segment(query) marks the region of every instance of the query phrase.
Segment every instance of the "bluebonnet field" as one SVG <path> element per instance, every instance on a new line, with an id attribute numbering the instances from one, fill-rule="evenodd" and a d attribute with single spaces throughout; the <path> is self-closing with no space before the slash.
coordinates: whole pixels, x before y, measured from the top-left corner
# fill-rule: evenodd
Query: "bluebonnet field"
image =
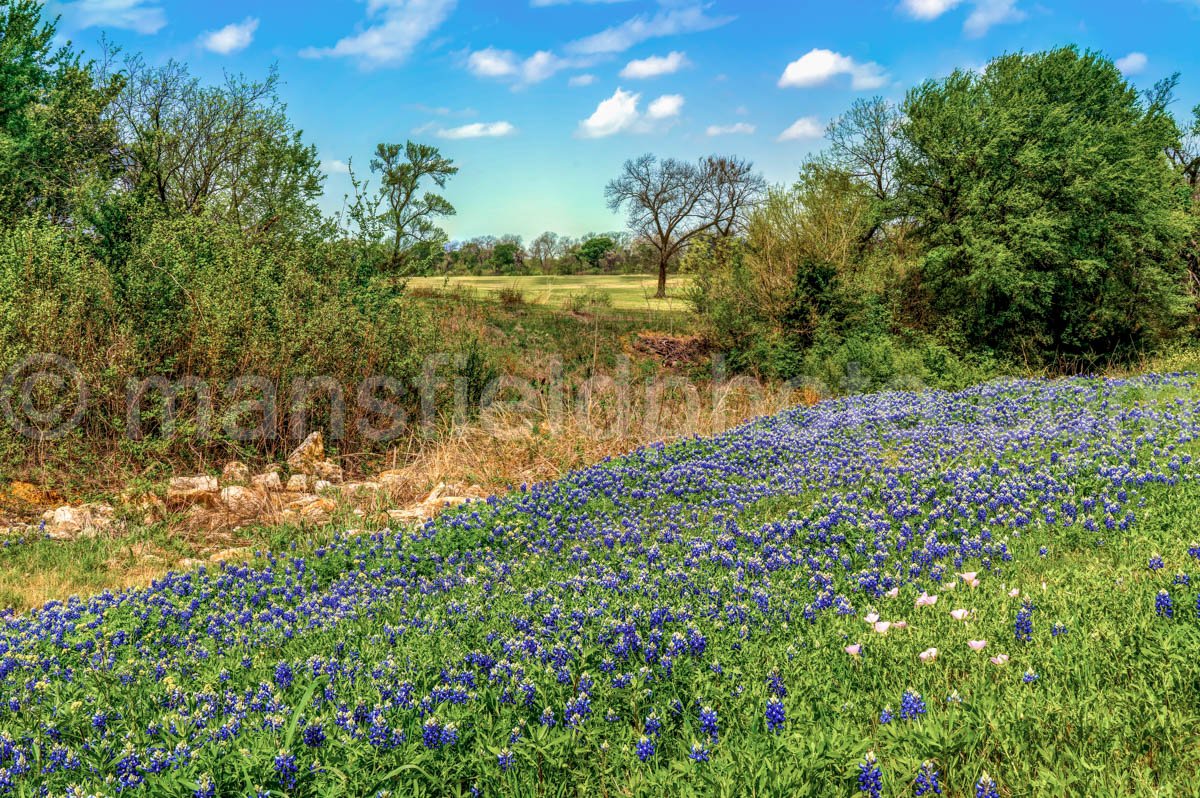
<path id="1" fill-rule="evenodd" d="M 1179 375 L 1122 380 L 1006 381 L 956 393 L 884 393 L 798 408 L 715 437 L 651 448 L 448 514 L 421 529 L 301 543 L 290 553 L 263 554 L 250 563 L 170 576 L 143 590 L 47 605 L 34 613 L 4 616 L 0 649 L 0 794 L 205 796 L 420 795 L 1175 795 L 1193 792 L 1200 755 L 1198 576 L 1196 451 L 1200 412 L 1197 378 Z"/>

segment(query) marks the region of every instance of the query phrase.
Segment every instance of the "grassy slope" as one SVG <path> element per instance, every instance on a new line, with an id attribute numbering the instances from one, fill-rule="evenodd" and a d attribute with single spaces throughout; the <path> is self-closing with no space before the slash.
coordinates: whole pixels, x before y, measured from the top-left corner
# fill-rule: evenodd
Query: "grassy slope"
<path id="1" fill-rule="evenodd" d="M 1174 487 L 1145 485 L 1135 533 L 1090 535 L 1037 526 L 1010 542 L 1015 564 L 1002 585 L 987 578 L 979 590 L 944 591 L 936 608 L 914 610 L 908 593 L 890 613 L 910 618 L 915 629 L 878 638 L 863 632 L 857 618 L 840 624 L 826 617 L 815 630 L 800 624 L 756 632 L 742 652 L 723 660 L 726 676 L 698 673 L 688 678 L 713 699 L 721 715 L 722 741 L 710 765 L 699 767 L 663 744 L 654 762 L 640 767 L 624 749 L 607 754 L 600 741 L 622 736 L 598 716 L 579 737 L 543 733 L 532 725 L 512 777 L 488 777 L 488 794 L 596 794 L 843 795 L 855 794 L 856 764 L 870 747 L 884 767 L 884 795 L 911 795 L 913 775 L 924 759 L 936 760 L 946 795 L 966 795 L 984 769 L 1001 779 L 1003 795 L 1175 796 L 1195 794 L 1200 760 L 1199 627 L 1191 600 L 1196 589 L 1176 588 L 1176 620 L 1155 617 L 1154 595 L 1175 570 L 1189 571 L 1188 540 L 1199 533 L 1200 485 L 1193 481 Z M 730 684 L 747 684 L 761 707 L 761 672 L 779 666 L 787 679 L 789 732 L 777 737 L 765 734 L 760 715 L 736 711 L 741 705 L 726 694 Z M 410 771 L 390 771 L 393 790 L 429 794 L 429 774 L 457 772 L 462 779 L 495 753 L 465 753 L 462 768 L 452 767 L 450 759 L 418 750 L 406 756 Z M 521 612 L 521 589 L 561 578 L 558 564 L 536 558 L 520 564 L 509 578 L 518 592 L 494 597 L 494 616 Z M 900 694 L 910 686 L 924 696 L 930 712 L 921 722 L 877 723 L 881 707 L 899 711 Z M 1165 408 L 1177 399 L 1200 400 L 1193 391 L 1167 388 L 1129 390 L 1116 398 L 1122 405 Z M 1036 603 L 1034 643 L 1013 644 L 1012 620 L 1021 600 L 1006 596 L 1013 585 Z M 749 508 L 741 520 L 743 529 L 811 506 L 814 496 Z M 325 785 L 369 779 L 369 763 L 339 770 L 336 749 L 321 758 L 336 765 Z M 381 621 L 375 618 L 345 627 L 335 639 L 358 640 Z M 868 643 L 863 660 L 850 660 L 840 648 L 853 638 Z M 937 664 L 919 665 L 915 654 L 930 644 L 942 649 Z M 1004 650 L 1014 657 L 1003 669 L 986 665 L 986 655 Z M 439 645 L 435 656 L 449 655 L 470 644 L 466 637 Z M 966 625 L 949 618 L 948 609 L 959 606 L 975 611 Z M 1158 552 L 1168 561 L 1166 571 L 1152 574 L 1145 564 Z M 321 579 L 333 578 L 341 558 L 314 568 Z M 966 651 L 967 639 L 988 638 L 987 654 Z M 467 606 L 480 607 L 476 588 L 458 597 Z M 703 736 L 685 725 L 679 736 L 683 743 Z M 1028 685 L 1019 676 L 1034 667 L 1040 678 Z M 255 666 L 268 678 L 274 654 Z M 1182 445 L 1176 453 L 1200 454 L 1195 442 Z M 1050 636 L 1050 624 L 1063 624 L 1066 635 Z M 312 647 L 296 643 L 286 649 L 295 655 Z M 381 759 L 376 776 L 390 772 Z M 504 730 L 488 729 L 490 740 Z M 963 702 L 946 704 L 949 694 Z"/>

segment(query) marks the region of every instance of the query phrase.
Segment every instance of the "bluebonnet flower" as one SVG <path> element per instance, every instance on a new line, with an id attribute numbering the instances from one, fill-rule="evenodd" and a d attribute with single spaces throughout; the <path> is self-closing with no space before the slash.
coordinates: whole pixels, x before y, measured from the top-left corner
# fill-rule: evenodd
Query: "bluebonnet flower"
<path id="1" fill-rule="evenodd" d="M 921 695 L 912 689 L 907 689 L 902 696 L 900 711 L 900 718 L 903 720 L 915 720 L 926 713 L 926 705 Z"/>
<path id="2" fill-rule="evenodd" d="M 504 748 L 498 753 L 497 757 L 498 765 L 502 773 L 507 772 L 512 766 L 514 762 L 514 755 L 508 748 Z"/>
<path id="3" fill-rule="evenodd" d="M 890 707 L 885 707 L 881 712 L 879 718 L 879 722 L 884 725 L 889 724 L 893 719 L 893 714 Z"/>
<path id="4" fill-rule="evenodd" d="M 782 698 L 787 697 L 787 689 L 777 668 L 768 675 L 767 680 L 770 693 L 775 696 Z"/>
<path id="5" fill-rule="evenodd" d="M 1169 592 L 1164 589 L 1159 591 L 1156 596 L 1155 603 L 1155 614 L 1161 617 L 1172 618 L 1174 614 L 1173 603 Z"/>
<path id="6" fill-rule="evenodd" d="M 859 764 L 859 771 L 857 780 L 859 791 L 870 798 L 880 798 L 882 791 L 882 773 L 877 764 L 876 758 L 873 752 L 868 751 L 863 762 Z"/>
<path id="7" fill-rule="evenodd" d="M 705 706 L 700 710 L 699 717 L 702 731 L 709 735 L 712 740 L 716 741 L 718 737 L 718 717 L 716 711 L 709 706 Z"/>
<path id="8" fill-rule="evenodd" d="M 1057 622 L 1051 626 L 1051 636 L 1056 637 L 1068 634 L 1069 630 L 1064 624 Z"/>
<path id="9" fill-rule="evenodd" d="M 285 662 L 279 662 L 275 669 L 274 676 L 274 682 L 281 690 L 285 690 L 293 683 L 294 677 L 293 671 L 289 663 Z"/>
<path id="10" fill-rule="evenodd" d="M 444 747 L 451 746 L 458 742 L 459 737 L 456 725 L 453 723 L 447 723 L 442 727 L 440 732 L 439 747 Z"/>
<path id="11" fill-rule="evenodd" d="M 776 733 L 780 732 L 786 720 L 785 710 L 783 704 L 777 696 L 771 696 L 767 703 L 765 714 L 768 727 L 768 731 Z"/>
<path id="12" fill-rule="evenodd" d="M 194 798 L 215 798 L 216 792 L 216 786 L 209 774 L 203 774 L 198 781 L 198 786 L 193 793 Z"/>
<path id="13" fill-rule="evenodd" d="M 1035 681 L 1039 678 L 1039 675 L 1031 669 L 1030 669 L 1025 672 L 1022 678 L 1025 683 L 1031 683 Z"/>
<path id="14" fill-rule="evenodd" d="M 442 738 L 442 729 L 440 723 L 436 717 L 430 717 L 424 723 L 422 727 L 422 742 L 426 749 L 434 749 L 440 747 Z"/>
<path id="15" fill-rule="evenodd" d="M 645 734 L 652 736 L 658 735 L 662 725 L 660 720 L 655 711 L 651 711 L 647 717 L 644 724 L 644 730 Z"/>
<path id="16" fill-rule="evenodd" d="M 922 765 L 916 777 L 914 784 L 914 796 L 941 795 L 942 792 L 939 781 L 939 774 L 932 762 L 927 760 Z"/>
<path id="17" fill-rule="evenodd" d="M 1186 586 L 1190 586 L 1190 577 L 1187 573 L 1179 572 L 1174 575 L 1172 583 L 1175 585 Z"/>
<path id="18" fill-rule="evenodd" d="M 1015 636 L 1018 641 L 1025 642 L 1030 642 L 1032 639 L 1032 618 L 1033 604 L 1026 600 L 1017 614 L 1014 626 Z"/>
<path id="19" fill-rule="evenodd" d="M 323 726 L 319 723 L 313 723 L 305 728 L 302 735 L 302 739 L 305 745 L 312 748 L 319 748 L 326 742 L 326 736 Z"/>
<path id="20" fill-rule="evenodd" d="M 295 756 L 285 750 L 280 750 L 274 760 L 274 769 L 278 778 L 280 785 L 289 790 L 294 789 L 296 782 L 296 776 L 298 769 Z"/>
<path id="21" fill-rule="evenodd" d="M 689 758 L 696 762 L 708 762 L 710 758 L 710 751 L 701 744 L 694 741 L 688 754 Z"/>
<path id="22" fill-rule="evenodd" d="M 994 780 L 985 772 L 978 781 L 975 788 L 975 798 L 1000 798 L 998 788 Z"/>
<path id="23" fill-rule="evenodd" d="M 1162 557 L 1156 553 L 1149 558 L 1148 565 L 1149 570 L 1154 571 L 1160 570 L 1164 567 L 1164 563 Z"/>
<path id="24" fill-rule="evenodd" d="M 635 747 L 636 753 L 639 759 L 643 762 L 647 761 L 655 752 L 655 746 L 653 740 L 649 737 L 643 734 L 640 738 Z"/>
<path id="25" fill-rule="evenodd" d="M 1048 547 L 1043 545 L 1039 549 L 1038 553 L 1040 557 L 1045 557 L 1048 553 Z"/>

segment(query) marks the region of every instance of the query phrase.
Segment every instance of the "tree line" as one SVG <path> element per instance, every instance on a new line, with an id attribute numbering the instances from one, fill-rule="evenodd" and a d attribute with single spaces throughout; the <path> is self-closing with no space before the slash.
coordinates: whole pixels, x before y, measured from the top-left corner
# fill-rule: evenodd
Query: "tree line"
<path id="1" fill-rule="evenodd" d="M 825 150 L 804 163 L 794 185 L 771 188 L 750 208 L 740 235 L 701 235 L 680 260 L 695 275 L 692 300 L 711 337 L 736 354 L 744 367 L 785 376 L 823 376 L 837 382 L 856 371 L 860 387 L 890 384 L 901 372 L 926 378 L 955 373 L 964 380 L 999 369 L 1073 371 L 1135 360 L 1174 342 L 1189 344 L 1195 334 L 1200 287 L 1200 109 L 1176 109 L 1177 74 L 1139 92 L 1103 54 L 1064 47 L 1044 52 L 1008 54 L 979 71 L 965 70 L 913 87 L 898 105 L 880 97 L 858 100 L 827 128 Z M 609 197 L 632 198 L 634 226 L 643 230 L 651 205 L 645 195 L 623 190 L 630 173 L 644 169 L 633 161 Z"/>

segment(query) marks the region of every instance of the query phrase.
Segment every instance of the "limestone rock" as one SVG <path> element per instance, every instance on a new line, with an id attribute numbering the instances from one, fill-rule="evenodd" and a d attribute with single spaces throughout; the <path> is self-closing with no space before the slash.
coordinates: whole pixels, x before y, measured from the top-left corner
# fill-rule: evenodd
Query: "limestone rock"
<path id="1" fill-rule="evenodd" d="M 248 518 L 258 515 L 264 508 L 264 496 L 259 492 L 248 487 L 235 485 L 223 488 L 220 492 L 221 503 L 228 512 L 239 517 Z"/>
<path id="2" fill-rule="evenodd" d="M 172 510 L 183 509 L 198 504 L 214 504 L 218 499 L 218 481 L 215 477 L 207 476 L 197 476 L 193 477 L 176 477 L 171 479 L 168 486 L 166 501 L 168 508 Z"/>
<path id="3" fill-rule="evenodd" d="M 308 475 L 302 474 L 292 474 L 289 478 L 286 484 L 285 491 L 295 493 L 303 493 L 307 491 L 309 487 L 309 479 Z"/>
<path id="4" fill-rule="evenodd" d="M 325 453 L 322 433 L 318 430 L 308 435 L 289 455 L 287 459 L 287 463 L 291 471 L 308 474 L 316 473 L 313 468 L 316 464 L 325 460 Z"/>
<path id="5" fill-rule="evenodd" d="M 270 471 L 254 476 L 251 481 L 252 488 L 264 492 L 277 492 L 283 490 L 283 484 L 277 471 Z"/>
<path id="6" fill-rule="evenodd" d="M 234 547 L 221 550 L 216 552 L 209 557 L 209 560 L 213 562 L 235 562 L 252 558 L 254 553 L 252 548 L 248 547 Z"/>
<path id="7" fill-rule="evenodd" d="M 329 460 L 322 460 L 313 465 L 311 473 L 319 479 L 333 483 L 340 483 L 344 477 L 343 471 L 341 467 Z"/>
<path id="8" fill-rule="evenodd" d="M 294 499 L 285 506 L 279 515 L 279 520 L 294 523 L 311 523 L 320 524 L 327 523 L 331 518 L 333 512 L 336 508 L 336 503 L 328 499 L 312 494 L 302 494 Z"/>
<path id="9" fill-rule="evenodd" d="M 44 513 L 45 531 L 52 539 L 69 540 L 81 537 L 89 538 L 108 531 L 115 525 L 115 512 L 112 506 L 105 504 L 86 504 L 78 506 L 64 505 Z"/>
<path id="10" fill-rule="evenodd" d="M 226 485 L 243 485 L 247 483 L 250 477 L 249 467 L 243 462 L 234 460 L 227 462 L 223 468 L 221 478 L 221 482 Z"/>

